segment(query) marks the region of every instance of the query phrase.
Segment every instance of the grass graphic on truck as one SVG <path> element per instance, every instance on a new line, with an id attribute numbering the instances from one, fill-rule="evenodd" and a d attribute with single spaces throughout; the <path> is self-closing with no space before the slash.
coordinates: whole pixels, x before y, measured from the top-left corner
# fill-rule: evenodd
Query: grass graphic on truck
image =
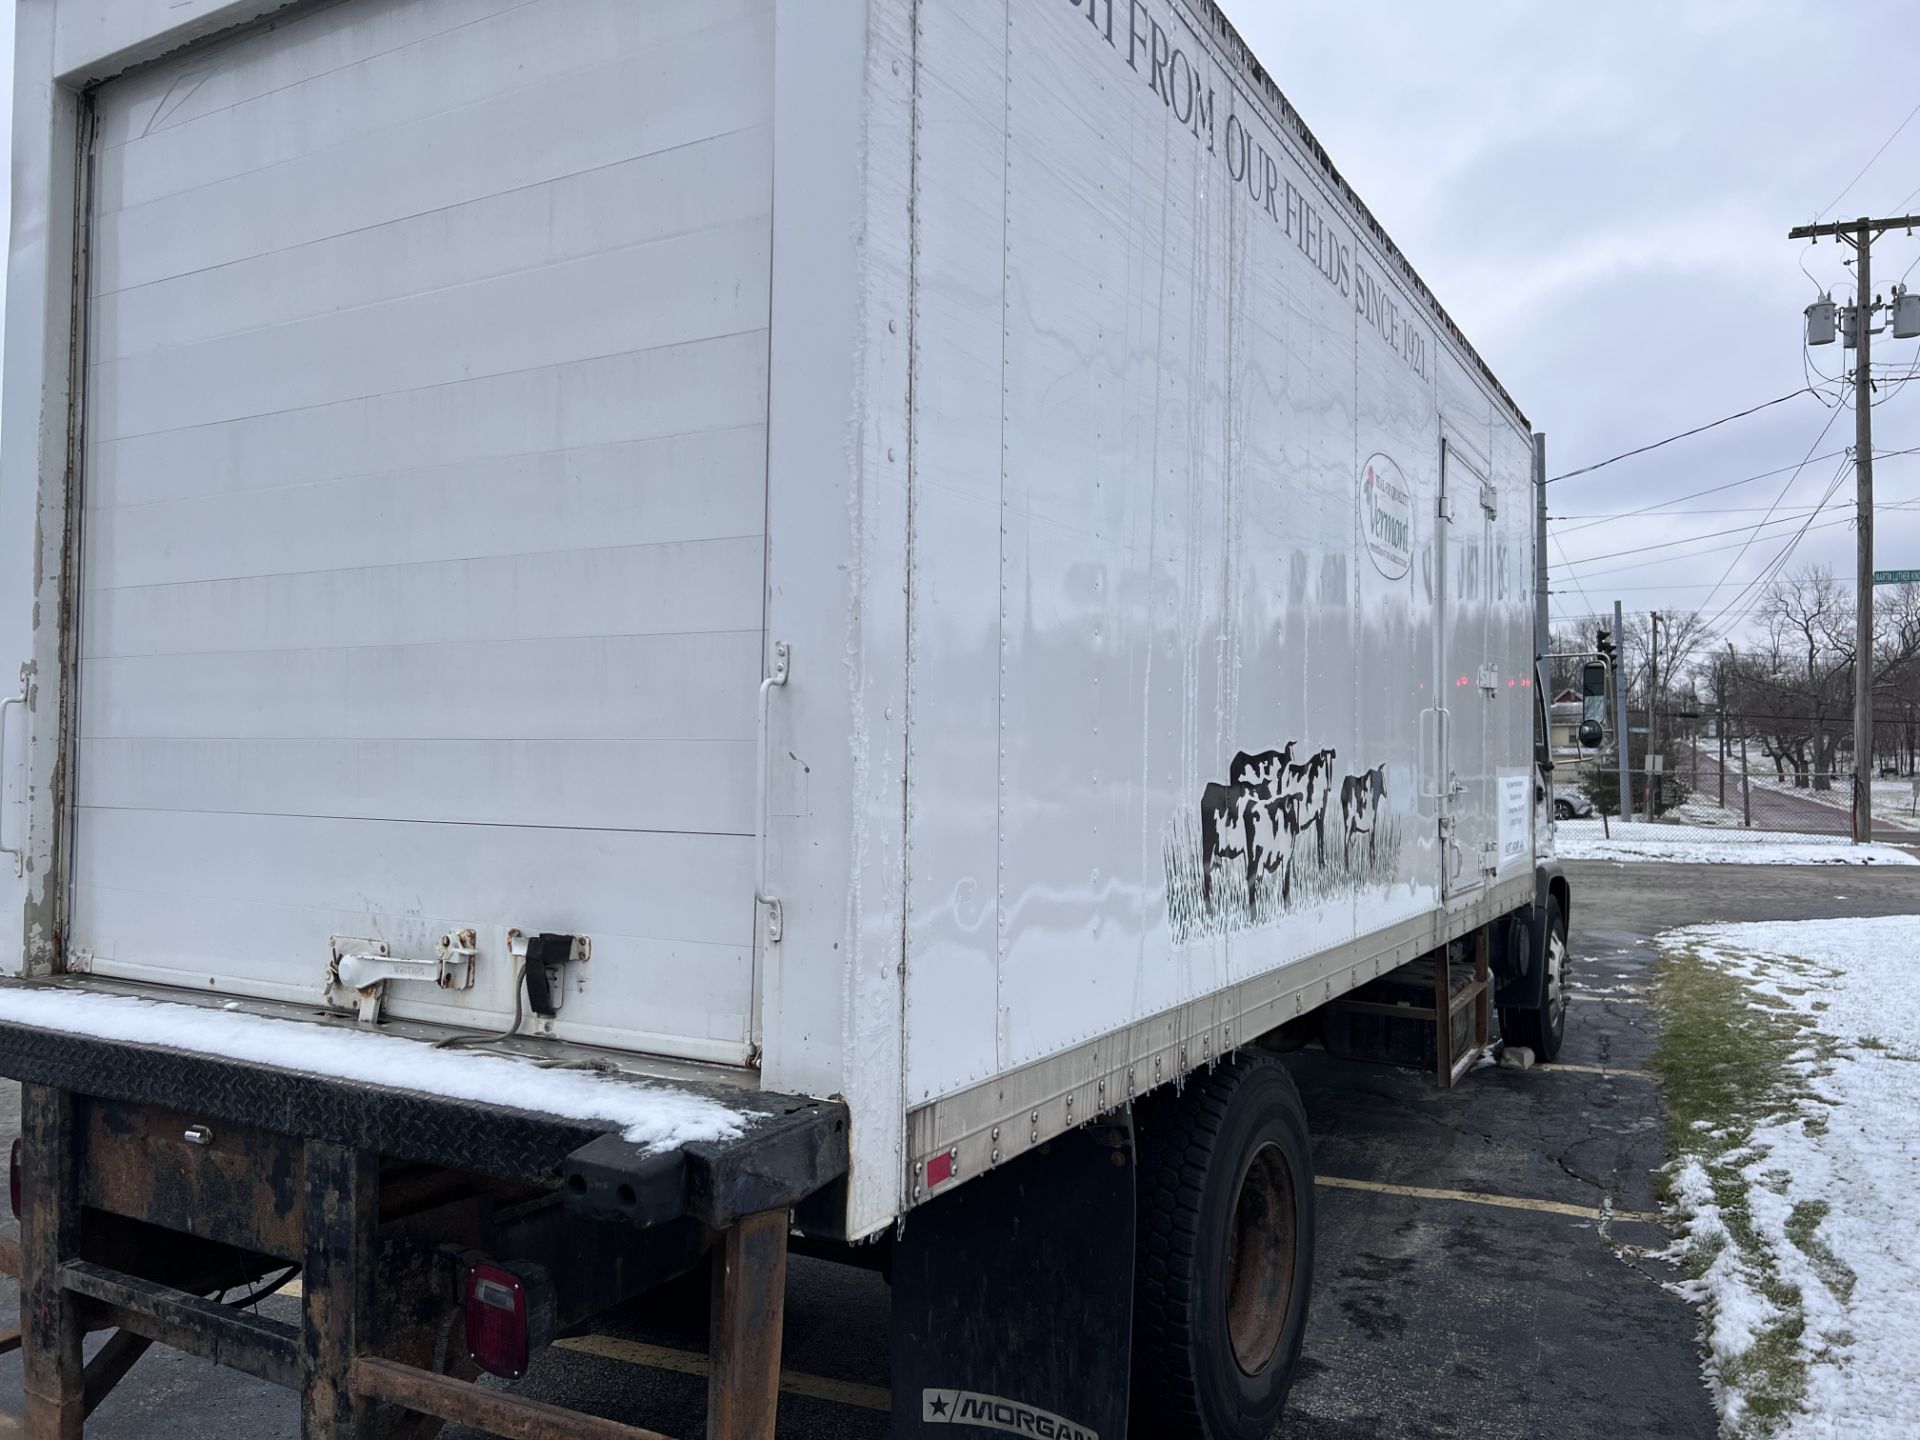
<path id="1" fill-rule="evenodd" d="M 1385 764 L 1334 780 L 1336 753 L 1330 748 L 1296 756 L 1297 741 L 1279 750 L 1237 754 L 1229 766 L 1229 780 L 1204 787 L 1196 820 L 1176 816 L 1163 841 L 1170 929 L 1176 945 L 1198 936 L 1257 928 L 1292 910 L 1307 909 L 1372 888 L 1390 887 L 1400 879 L 1401 830 L 1398 816 L 1388 807 Z"/>

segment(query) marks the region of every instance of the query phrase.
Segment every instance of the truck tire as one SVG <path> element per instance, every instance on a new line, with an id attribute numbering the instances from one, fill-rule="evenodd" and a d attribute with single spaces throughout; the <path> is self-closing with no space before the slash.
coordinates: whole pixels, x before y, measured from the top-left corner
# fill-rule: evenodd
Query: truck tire
<path id="1" fill-rule="evenodd" d="M 1306 1325 L 1314 1240 L 1314 1200 L 1310 1145 L 1302 1103 L 1287 1070 L 1271 1054 L 1245 1053 L 1188 1079 L 1183 1088 L 1152 1095 L 1135 1107 L 1139 1197 L 1137 1229 L 1130 1435 L 1147 1440 L 1267 1440 L 1284 1409 Z"/>
<path id="2" fill-rule="evenodd" d="M 1568 998 L 1567 990 L 1568 968 L 1567 924 L 1558 899 L 1549 895 L 1546 906 L 1545 973 L 1542 979 L 1542 1005 L 1538 1008 L 1502 1008 L 1501 1013 L 1501 1033 L 1508 1043 L 1531 1049 L 1537 1061 L 1549 1062 L 1557 1058 L 1564 1039 Z"/>

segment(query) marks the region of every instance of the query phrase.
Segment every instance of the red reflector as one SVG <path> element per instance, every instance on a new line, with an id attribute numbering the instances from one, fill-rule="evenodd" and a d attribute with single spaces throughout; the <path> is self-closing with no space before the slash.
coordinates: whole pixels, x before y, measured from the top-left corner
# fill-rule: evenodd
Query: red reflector
<path id="1" fill-rule="evenodd" d="M 529 1354 L 526 1292 L 520 1280 L 509 1271 L 490 1264 L 476 1264 L 468 1272 L 464 1309 L 468 1352 L 473 1362 L 488 1372 L 506 1378 L 520 1378 L 527 1370 Z"/>
<path id="2" fill-rule="evenodd" d="M 10 1162 L 10 1200 L 12 1212 L 16 1220 L 20 1219 L 22 1204 L 22 1174 L 21 1159 L 22 1141 L 17 1138 L 11 1143 Z"/>
<path id="3" fill-rule="evenodd" d="M 927 1160 L 926 1166 L 927 1183 L 929 1188 L 940 1185 L 950 1179 L 953 1172 L 953 1158 L 951 1152 L 943 1152 Z"/>

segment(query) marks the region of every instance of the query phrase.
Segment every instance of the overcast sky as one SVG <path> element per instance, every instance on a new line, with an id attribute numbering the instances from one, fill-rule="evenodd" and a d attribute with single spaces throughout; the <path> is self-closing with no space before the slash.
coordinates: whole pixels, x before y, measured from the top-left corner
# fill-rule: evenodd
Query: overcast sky
<path id="1" fill-rule="evenodd" d="M 1894 58 L 1920 55 L 1920 7 L 1908 0 L 1847 4 L 1843 35 L 1831 6 L 1778 1 L 1548 4 L 1533 0 L 1366 0 L 1359 5 L 1223 0 L 1224 8 L 1342 170 L 1548 441 L 1549 475 L 1570 470 L 1804 386 L 1806 359 L 1837 376 L 1842 347 L 1804 348 L 1802 310 L 1819 288 L 1852 291 L 1839 246 L 1788 243 L 1785 231 L 1820 215 L 1920 101 L 1920 91 Z M 1782 473 L 1633 520 L 1589 521 L 1851 447 L 1855 417 L 1804 397 L 1647 456 L 1551 486 L 1553 610 L 1701 608 L 1710 618 L 1782 552 L 1845 458 L 1818 459 L 1794 480 Z M 1876 467 L 1876 566 L 1920 569 L 1920 454 L 1883 459 Z M 1914 118 L 1834 209 L 1844 218 L 1920 207 L 1920 117 Z M 1851 474 L 1787 563 L 1826 562 L 1852 583 L 1853 546 Z M 1875 452 L 1920 446 L 1920 388 L 1888 387 L 1874 414 Z M 1885 293 L 1920 256 L 1920 237 L 1894 233 L 1874 248 L 1875 289 Z M 1880 337 L 1875 360 L 1920 362 L 1920 342 Z M 1873 37 L 1864 89 L 1846 56 L 1853 36 Z M 1796 523 L 1708 537 L 1759 520 L 1775 500 Z"/>
<path id="2" fill-rule="evenodd" d="M 1784 394 L 1807 382 L 1809 361 L 1831 376 L 1843 367 L 1841 348 L 1804 349 L 1801 312 L 1820 286 L 1851 293 L 1840 246 L 1788 243 L 1785 230 L 1822 214 L 1920 101 L 1904 63 L 1920 52 L 1920 9 L 1910 0 L 1856 0 L 1846 7 L 1847 33 L 1874 36 L 1865 92 L 1851 77 L 1830 7 L 1788 1 L 1547 4 L 1532 0 L 1369 0 L 1351 6 L 1291 0 L 1223 0 L 1228 13 L 1342 169 L 1548 440 L 1552 475 Z M 1732 628 L 1746 609 L 1741 586 L 1774 563 L 1842 467 L 1854 417 L 1804 396 L 1691 440 L 1552 487 L 1554 612 L 1574 615 L 1621 599 L 1629 610 L 1696 608 Z M 1877 467 L 1879 568 L 1920 567 L 1920 454 L 1884 458 Z M 1920 208 L 1920 117 L 1913 118 L 1833 209 L 1844 217 Z M 1852 578 L 1851 474 L 1787 563 L 1825 562 Z M 1887 386 L 1875 415 L 1876 452 L 1920 446 L 1920 389 Z M 1876 248 L 1876 289 L 1883 292 L 1920 258 L 1920 237 L 1893 233 Z M 1594 520 L 1799 463 L 1809 453 L 1830 458 L 1629 520 Z M 1920 362 L 1920 343 L 1881 337 L 1874 353 L 1887 362 Z M 0 75 L 12 75 L 12 15 L 0 27 Z M 1788 524 L 1718 535 L 1760 521 L 1775 501 Z M 0 147 L 10 121 L 0 105 Z"/>

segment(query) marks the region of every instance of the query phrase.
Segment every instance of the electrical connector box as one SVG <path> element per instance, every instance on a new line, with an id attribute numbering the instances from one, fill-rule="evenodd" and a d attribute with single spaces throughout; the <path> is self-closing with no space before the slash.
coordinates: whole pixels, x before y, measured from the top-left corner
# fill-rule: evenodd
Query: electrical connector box
<path id="1" fill-rule="evenodd" d="M 1902 289 L 1896 293 L 1891 305 L 1891 332 L 1894 338 L 1901 339 L 1920 338 L 1920 293 L 1910 293 Z"/>
<path id="2" fill-rule="evenodd" d="M 1811 346 L 1832 344 L 1835 338 L 1835 304 L 1829 299 L 1823 298 L 1806 307 L 1806 343 Z"/>

